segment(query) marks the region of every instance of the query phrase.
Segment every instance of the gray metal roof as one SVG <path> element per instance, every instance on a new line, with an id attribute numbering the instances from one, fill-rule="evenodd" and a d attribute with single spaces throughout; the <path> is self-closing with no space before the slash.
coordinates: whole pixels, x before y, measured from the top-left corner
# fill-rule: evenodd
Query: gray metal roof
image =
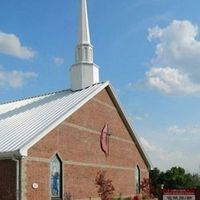
<path id="1" fill-rule="evenodd" d="M 63 91 L 26 99 L 12 102 L 4 104 L 0 104 L 0 154 L 6 155 L 13 154 L 26 155 L 29 148 L 38 141 L 50 131 L 54 128 L 66 118 L 74 112 L 99 92 L 107 86 L 108 86 L 109 82 L 98 84 L 79 91 L 73 92 L 70 90 Z"/>
<path id="2" fill-rule="evenodd" d="M 10 157 L 15 155 L 18 156 L 26 156 L 28 149 L 41 139 L 58 125 L 82 106 L 97 94 L 105 88 L 106 88 L 112 99 L 115 105 L 131 136 L 142 156 L 145 162 L 150 169 L 151 163 L 136 134 L 129 120 L 127 115 L 115 94 L 114 90 L 109 82 L 107 82 L 97 84 L 82 90 L 74 92 L 68 90 L 57 92 L 35 97 L 25 99 L 2 104 L 0 104 L 0 157 Z"/>

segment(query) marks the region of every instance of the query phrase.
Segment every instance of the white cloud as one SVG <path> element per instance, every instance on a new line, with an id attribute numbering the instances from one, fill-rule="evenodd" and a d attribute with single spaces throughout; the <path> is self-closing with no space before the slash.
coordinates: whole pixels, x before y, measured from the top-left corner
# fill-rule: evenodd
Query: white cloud
<path id="1" fill-rule="evenodd" d="M 185 137 L 188 136 L 188 139 L 194 139 L 194 136 L 200 136 L 200 125 L 196 125 L 184 127 L 181 127 L 177 125 L 173 125 L 168 128 L 168 132 L 174 134 L 181 134 L 182 136 L 184 135 Z"/>
<path id="2" fill-rule="evenodd" d="M 167 94 L 178 95 L 184 94 L 188 94 L 200 92 L 200 84 L 195 84 L 197 83 L 192 82 L 186 73 L 180 71 L 179 69 L 167 67 L 163 68 L 154 68 L 154 67 L 149 70 L 151 71 L 146 72 L 147 81 L 147 85 L 153 88 L 161 91 Z"/>
<path id="3" fill-rule="evenodd" d="M 199 163 L 200 157 L 199 152 L 195 153 L 186 152 L 179 150 L 172 148 L 174 147 L 168 148 L 164 146 L 160 147 L 154 144 L 146 139 L 142 137 L 141 136 L 140 140 L 151 161 L 153 166 L 151 167 L 158 167 L 159 169 L 164 171 L 169 169 L 172 167 L 176 166 L 180 166 L 187 170 L 191 172 L 199 172 L 200 162 Z M 171 146 L 170 142 L 165 140 L 166 146 Z M 187 148 L 188 146 L 192 144 L 188 144 L 187 143 Z"/>
<path id="4" fill-rule="evenodd" d="M 153 152 L 158 151 L 158 148 L 154 145 L 152 144 L 147 140 L 143 137 L 140 137 L 140 140 L 145 150 L 145 151 L 149 152 Z"/>
<path id="5" fill-rule="evenodd" d="M 149 114 L 145 113 L 145 114 L 134 115 L 132 116 L 133 120 L 142 121 L 149 118 Z"/>
<path id="6" fill-rule="evenodd" d="M 53 62 L 57 65 L 62 65 L 64 62 L 64 58 L 58 57 L 53 57 Z"/>
<path id="7" fill-rule="evenodd" d="M 29 59 L 34 57 L 36 53 L 36 52 L 31 49 L 31 48 L 23 46 L 22 45 L 19 39 L 15 34 L 5 33 L 0 31 L 0 53 L 2 53 L 8 55 L 14 56 L 23 59 Z"/>
<path id="8" fill-rule="evenodd" d="M 146 83 L 145 85 L 144 81 L 139 81 L 137 82 L 132 82 L 134 83 L 130 82 L 128 83 L 127 86 L 128 89 L 133 89 L 134 90 L 139 89 L 140 90 L 146 88 Z"/>
<path id="9" fill-rule="evenodd" d="M 194 125 L 196 126 L 189 127 L 189 130 L 191 134 L 200 135 L 200 125 Z"/>
<path id="10" fill-rule="evenodd" d="M 149 29 L 149 33 L 148 38 L 149 41 L 155 41 L 156 45 L 155 54 L 154 58 L 151 61 L 151 68 L 146 74 L 146 84 L 151 87 L 168 94 L 177 95 L 200 93 L 200 42 L 197 38 L 199 31 L 198 26 L 193 24 L 189 20 L 181 21 L 175 20 L 170 24 L 163 28 L 157 26 Z"/>
<path id="11" fill-rule="evenodd" d="M 141 116 L 134 116 L 134 119 L 139 121 L 143 121 L 141 120 L 145 119 Z"/>
<path id="12" fill-rule="evenodd" d="M 197 25 L 193 25 L 190 21 L 179 21 L 175 20 L 165 28 L 159 28 L 158 26 L 149 29 L 149 34 L 148 38 L 150 41 L 154 40 L 157 42 L 156 49 L 156 53 L 155 51 L 156 57 L 152 59 L 152 64 L 157 66 L 162 65 L 163 67 L 168 66 L 175 67 L 183 69 L 183 68 L 189 70 L 189 71 L 196 66 L 196 60 L 200 65 L 200 57 L 199 59 L 200 51 L 200 42 L 196 38 L 198 34 L 198 29 Z"/>
<path id="13" fill-rule="evenodd" d="M 13 88 L 19 88 L 23 86 L 27 80 L 32 79 L 37 77 L 37 74 L 33 72 L 27 72 L 12 70 L 14 71 L 6 71 L 2 69 L 0 69 L 0 87 L 3 88 L 8 88 L 6 87 Z"/>
<path id="14" fill-rule="evenodd" d="M 187 130 L 183 128 L 178 127 L 180 126 L 174 125 L 172 127 L 171 125 L 168 129 L 168 132 L 174 134 L 182 134 L 186 133 Z"/>

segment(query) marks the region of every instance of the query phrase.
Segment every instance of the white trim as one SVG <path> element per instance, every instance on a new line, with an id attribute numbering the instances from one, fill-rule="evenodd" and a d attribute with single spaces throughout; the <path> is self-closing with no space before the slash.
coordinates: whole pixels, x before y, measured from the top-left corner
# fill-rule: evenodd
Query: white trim
<path id="1" fill-rule="evenodd" d="M 17 151 L 5 152 L 0 153 L 0 160 L 13 158 L 14 157 L 20 157 L 23 155 L 21 154 L 20 153 L 17 149 Z"/>

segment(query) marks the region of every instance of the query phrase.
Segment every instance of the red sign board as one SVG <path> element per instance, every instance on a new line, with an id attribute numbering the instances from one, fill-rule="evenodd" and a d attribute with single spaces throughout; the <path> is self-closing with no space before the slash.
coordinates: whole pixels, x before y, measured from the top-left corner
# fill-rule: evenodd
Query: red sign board
<path id="1" fill-rule="evenodd" d="M 196 190 L 194 189 L 164 189 L 162 190 L 163 194 L 163 200 L 195 200 L 195 198 Z"/>

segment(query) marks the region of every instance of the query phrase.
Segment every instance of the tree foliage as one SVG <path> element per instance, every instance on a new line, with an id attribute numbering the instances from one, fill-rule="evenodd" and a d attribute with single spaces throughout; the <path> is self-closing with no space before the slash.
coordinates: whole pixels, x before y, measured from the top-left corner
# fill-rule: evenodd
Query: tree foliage
<path id="1" fill-rule="evenodd" d="M 144 178 L 141 183 L 140 188 L 141 186 L 142 200 L 148 200 L 153 198 L 154 197 L 152 193 L 151 194 L 150 185 L 150 180 L 148 178 Z"/>
<path id="2" fill-rule="evenodd" d="M 106 171 L 99 171 L 97 174 L 96 179 L 95 177 L 95 182 L 98 189 L 98 193 L 102 200 L 111 200 L 115 189 L 114 188 L 112 184 L 112 180 L 108 179 L 106 179 L 105 174 L 106 176 Z"/>
<path id="3" fill-rule="evenodd" d="M 178 189 L 183 188 L 195 188 L 200 185 L 200 176 L 197 174 L 186 173 L 185 169 L 180 167 L 172 167 L 171 169 L 166 171 L 167 172 L 161 172 L 159 169 L 155 168 L 154 169 L 150 171 L 150 176 L 151 188 L 154 194 L 157 193 L 158 193 L 158 189 L 163 183 L 164 187 L 169 189 L 172 188 Z"/>

